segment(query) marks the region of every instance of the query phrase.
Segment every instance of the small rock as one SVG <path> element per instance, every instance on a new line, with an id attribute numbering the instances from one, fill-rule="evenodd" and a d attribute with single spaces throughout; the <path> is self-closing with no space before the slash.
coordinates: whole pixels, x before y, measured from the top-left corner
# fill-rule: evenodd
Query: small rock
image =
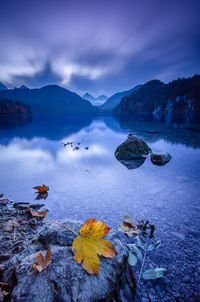
<path id="1" fill-rule="evenodd" d="M 18 202 L 14 203 L 13 207 L 19 210 L 27 210 L 28 206 L 29 206 L 34 209 L 38 209 L 37 210 L 44 206 L 45 205 L 41 203 L 37 203 L 31 204 L 27 202 Z"/>
<path id="2" fill-rule="evenodd" d="M 1 199 L 0 202 L 0 204 L 6 205 L 7 203 L 8 205 L 9 199 Z"/>
<path id="3" fill-rule="evenodd" d="M 8 232 L 12 232 L 14 229 L 15 228 L 21 227 L 20 226 L 20 225 L 16 219 L 13 219 L 9 220 L 3 224 L 3 230 Z"/>
<path id="4" fill-rule="evenodd" d="M 172 157 L 171 156 L 168 152 L 152 152 L 151 155 L 151 160 L 153 164 L 161 166 L 164 165 L 171 160 Z"/>

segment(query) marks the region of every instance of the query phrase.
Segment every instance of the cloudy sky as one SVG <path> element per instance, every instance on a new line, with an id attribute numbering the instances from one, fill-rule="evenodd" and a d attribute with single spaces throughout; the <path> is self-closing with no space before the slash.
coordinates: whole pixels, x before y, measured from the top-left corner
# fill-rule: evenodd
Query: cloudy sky
<path id="1" fill-rule="evenodd" d="M 17 86 L 24 84 L 30 87 L 39 87 L 49 84 L 58 84 L 80 94 L 87 92 L 97 95 L 102 93 L 109 95 L 115 92 L 130 89 L 136 85 L 156 78 L 166 82 L 179 77 L 192 75 L 200 72 L 200 0 L 194 0 L 89 0 L 17 0 L 0 0 L 0 81 L 9 87 Z"/>

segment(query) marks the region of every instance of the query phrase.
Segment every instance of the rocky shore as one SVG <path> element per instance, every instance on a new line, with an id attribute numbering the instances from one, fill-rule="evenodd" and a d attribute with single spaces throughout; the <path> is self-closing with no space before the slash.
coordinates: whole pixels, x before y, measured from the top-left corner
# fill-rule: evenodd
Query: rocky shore
<path id="1" fill-rule="evenodd" d="M 101 258 L 100 263 L 100 271 L 98 276 L 90 275 L 75 261 L 73 260 L 72 245 L 75 235 L 67 231 L 63 228 L 54 224 L 44 224 L 41 217 L 32 218 L 27 208 L 28 204 L 22 203 L 14 203 L 7 199 L 1 199 L 0 202 L 0 258 L 1 262 L 0 271 L 0 301 L 22 302 L 36 302 L 41 301 L 45 302 L 62 301 L 95 301 L 111 301 L 120 279 L 126 268 L 128 253 L 127 249 L 115 231 L 110 231 L 106 238 L 112 242 L 116 249 L 118 254 L 115 258 L 109 259 L 105 258 Z M 34 270 L 33 265 L 37 252 L 42 252 L 43 256 L 50 246 L 52 262 L 46 270 L 39 273 Z M 70 220 L 66 220 L 61 223 L 78 233 L 83 222 Z M 40 209 L 44 204 L 30 204 L 31 208 Z"/>

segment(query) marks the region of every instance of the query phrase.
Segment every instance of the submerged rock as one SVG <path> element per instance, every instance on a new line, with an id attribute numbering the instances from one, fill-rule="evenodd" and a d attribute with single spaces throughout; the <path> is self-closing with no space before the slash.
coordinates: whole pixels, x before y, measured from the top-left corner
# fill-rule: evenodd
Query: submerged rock
<path id="1" fill-rule="evenodd" d="M 38 242 L 32 245 L 27 248 L 27 253 L 23 253 L 23 257 L 15 257 L 9 261 L 9 266 L 13 266 L 16 263 L 20 262 L 15 271 L 17 283 L 12 293 L 11 301 L 20 302 L 36 302 L 41 301 L 45 302 L 62 301 L 68 302 L 75 301 L 83 302 L 88 301 L 109 301 L 123 272 L 127 262 L 127 250 L 123 245 L 115 231 L 111 231 L 105 238 L 111 241 L 119 255 L 112 259 L 100 257 L 100 271 L 98 276 L 90 275 L 73 259 L 72 244 L 75 236 L 60 226 L 53 224 L 49 224 L 43 226 L 38 237 Z M 51 248 L 51 254 L 52 262 L 44 272 L 36 273 L 32 266 L 32 261 L 34 262 L 35 256 L 38 251 L 42 251 L 44 255 L 49 245 Z M 61 222 L 78 233 L 82 222 L 78 221 L 67 220 Z"/>
<path id="2" fill-rule="evenodd" d="M 163 165 L 164 165 L 171 160 L 172 157 L 171 156 L 168 152 L 152 152 L 151 155 L 151 160 L 153 164 L 162 166 Z"/>
<path id="3" fill-rule="evenodd" d="M 119 160 L 121 164 L 122 163 L 125 166 L 130 170 L 140 168 L 138 167 L 142 166 L 146 159 L 146 157 L 141 157 L 141 158 L 133 160 Z"/>
<path id="4" fill-rule="evenodd" d="M 128 138 L 123 143 L 118 146 L 115 152 L 115 155 L 118 160 L 132 160 L 136 159 L 141 158 L 148 155 L 151 151 L 151 148 L 146 144 L 144 140 L 138 137 L 131 135 L 132 136 L 128 136 Z"/>

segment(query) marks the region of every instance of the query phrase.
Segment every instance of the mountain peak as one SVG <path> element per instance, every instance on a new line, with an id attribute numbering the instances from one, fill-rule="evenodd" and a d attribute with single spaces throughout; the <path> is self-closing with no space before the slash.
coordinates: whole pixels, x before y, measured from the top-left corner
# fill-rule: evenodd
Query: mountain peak
<path id="1" fill-rule="evenodd" d="M 91 94 L 87 93 L 86 92 L 83 96 L 84 99 L 91 101 L 95 100 L 95 99 Z"/>
<path id="2" fill-rule="evenodd" d="M 23 85 L 22 85 L 18 88 L 21 89 L 29 89 L 27 86 Z"/>
<path id="3" fill-rule="evenodd" d="M 0 82 L 0 90 L 8 90 L 8 89 L 4 84 Z"/>

